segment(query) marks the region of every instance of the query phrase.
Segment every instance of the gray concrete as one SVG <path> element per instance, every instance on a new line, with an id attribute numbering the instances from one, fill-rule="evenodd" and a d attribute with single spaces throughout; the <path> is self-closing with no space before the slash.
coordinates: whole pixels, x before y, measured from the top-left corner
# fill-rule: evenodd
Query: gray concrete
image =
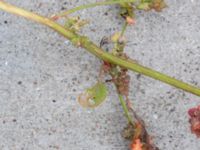
<path id="1" fill-rule="evenodd" d="M 113 86 L 110 86 L 110 94 L 105 103 L 95 110 L 87 110 L 80 107 L 76 100 L 77 96 L 86 88 L 95 83 L 100 63 L 99 60 L 84 50 L 79 48 L 75 48 L 67 41 L 56 33 L 45 27 L 15 16 L 0 11 L 0 129 L 0 150 L 7 150 L 116 150 L 125 150 L 128 146 L 121 136 L 120 133 L 127 121 L 123 117 L 123 112 L 116 95 Z M 149 13 L 137 12 L 137 23 L 134 27 L 130 27 L 126 35 L 129 40 L 126 50 L 128 54 L 142 64 L 192 84 L 200 87 L 200 1 L 196 0 L 167 0 L 169 8 L 160 14 L 153 12 Z M 161 150 L 200 150 L 200 140 L 190 133 L 188 121 L 187 110 L 192 107 L 200 103 L 200 98 L 176 89 L 167 85 L 143 76 L 139 77 L 134 73 L 130 73 L 132 77 L 130 98 L 134 103 L 134 107 L 146 122 L 148 130 L 153 136 L 155 143 L 159 146 Z M 121 28 L 121 21 L 115 17 L 117 10 L 112 6 L 107 6 L 83 11 L 78 14 L 90 20 L 91 24 L 86 27 L 84 31 L 94 42 L 98 43 L 103 36 L 112 34 Z M 15 0 L 8 0 L 9 2 L 44 15 L 49 15 L 61 10 L 62 8 L 71 8 L 77 5 L 89 2 L 95 2 L 92 0 L 83 1 L 61 0 L 27 0 L 23 1 Z M 103 14 L 108 11 L 108 16 Z"/>

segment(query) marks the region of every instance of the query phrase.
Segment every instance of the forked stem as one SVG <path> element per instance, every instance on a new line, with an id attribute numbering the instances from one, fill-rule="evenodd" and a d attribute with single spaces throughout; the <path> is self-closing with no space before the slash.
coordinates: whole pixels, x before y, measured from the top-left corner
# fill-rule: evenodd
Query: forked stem
<path id="1" fill-rule="evenodd" d="M 68 39 L 72 42 L 76 40 L 77 41 L 78 39 L 79 46 L 80 44 L 82 48 L 84 48 L 99 58 L 103 60 L 120 66 L 131 70 L 147 76 L 163 82 L 183 90 L 196 95 L 200 97 L 200 89 L 198 88 L 183 82 L 175 79 L 171 77 L 143 66 L 134 62 L 117 57 L 107 52 L 100 48 L 86 37 L 80 35 L 73 32 L 69 29 L 62 26 L 57 23 L 56 23 L 50 19 L 44 17 L 18 7 L 14 6 L 2 1 L 0 1 L 0 9 L 1 9 L 7 12 L 15 14 L 40 23 L 45 25 L 53 29 Z"/>

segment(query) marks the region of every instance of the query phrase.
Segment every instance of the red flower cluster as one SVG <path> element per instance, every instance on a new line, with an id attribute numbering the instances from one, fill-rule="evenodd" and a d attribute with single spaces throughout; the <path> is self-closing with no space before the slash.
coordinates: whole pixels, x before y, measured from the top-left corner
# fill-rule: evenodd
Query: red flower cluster
<path id="1" fill-rule="evenodd" d="M 140 140 L 141 139 L 136 139 L 132 145 L 131 146 L 131 150 L 142 150 L 143 145 Z"/>
<path id="2" fill-rule="evenodd" d="M 129 91 L 130 76 L 126 73 L 128 73 L 128 70 L 124 68 L 118 68 L 114 65 L 113 65 L 108 62 L 104 61 L 103 63 L 103 67 L 102 68 L 105 74 L 106 73 L 110 73 L 111 77 L 112 77 L 111 81 L 115 84 L 119 93 L 120 94 L 125 96 L 128 97 Z"/>
<path id="3" fill-rule="evenodd" d="M 191 108 L 188 112 L 188 113 L 190 117 L 189 121 L 191 125 L 191 132 L 195 134 L 196 134 L 197 137 L 200 138 L 200 105 L 194 108 Z"/>
<path id="4" fill-rule="evenodd" d="M 118 75 L 116 79 L 114 80 L 115 82 L 116 87 L 117 85 L 117 89 L 120 94 L 125 96 L 128 97 L 129 91 L 130 76 L 127 74 L 128 70 L 123 68 L 121 68 L 121 70 Z"/>

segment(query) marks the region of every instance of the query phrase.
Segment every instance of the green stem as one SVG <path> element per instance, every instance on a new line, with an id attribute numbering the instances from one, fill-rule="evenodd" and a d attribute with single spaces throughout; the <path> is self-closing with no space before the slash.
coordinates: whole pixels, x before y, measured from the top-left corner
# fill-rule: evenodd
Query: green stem
<path id="1" fill-rule="evenodd" d="M 118 4 L 127 3 L 132 3 L 136 1 L 134 0 L 107 0 L 109 1 L 99 2 L 98 2 L 90 4 L 82 5 L 71 9 L 65 12 L 63 12 L 59 14 L 55 15 L 61 17 L 66 16 L 77 11 L 84 10 L 82 9 L 92 8 L 97 6 L 108 5 Z"/>
<path id="2" fill-rule="evenodd" d="M 126 103 L 122 95 L 120 93 L 119 95 L 119 99 L 123 109 L 126 117 L 129 123 L 134 124 L 134 123 L 129 113 L 129 111 L 127 107 Z"/>
<path id="3" fill-rule="evenodd" d="M 50 19 L 43 17 L 31 12 L 6 3 L 7 2 L 0 1 L 0 9 L 14 14 L 19 15 L 31 20 L 38 22 L 47 26 L 51 28 L 59 33 L 68 39 L 73 42 L 75 40 L 79 39 L 80 41 L 80 45 L 87 50 L 99 58 L 103 60 L 120 66 L 131 70 L 147 76 L 157 80 L 159 80 L 163 82 L 168 84 L 199 96 L 200 96 L 200 89 L 198 88 L 183 82 L 175 79 L 166 75 L 148 68 L 136 63 L 116 57 L 109 53 L 104 51 L 88 39 L 73 32 L 69 29 L 65 28 L 62 26 L 56 23 Z"/>
<path id="4" fill-rule="evenodd" d="M 125 24 L 124 24 L 121 32 L 121 36 L 124 36 L 124 34 L 127 28 L 128 24 L 126 21 Z"/>

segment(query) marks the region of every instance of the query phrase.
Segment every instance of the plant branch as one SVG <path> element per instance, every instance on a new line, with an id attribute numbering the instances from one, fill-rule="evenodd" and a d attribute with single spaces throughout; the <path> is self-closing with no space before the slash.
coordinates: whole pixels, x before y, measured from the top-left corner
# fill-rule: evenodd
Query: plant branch
<path id="1" fill-rule="evenodd" d="M 126 21 L 125 24 L 123 26 L 121 33 L 121 37 L 125 35 L 124 34 L 127 28 L 128 24 Z"/>
<path id="2" fill-rule="evenodd" d="M 122 107 L 124 111 L 124 113 L 129 123 L 133 124 L 134 126 L 134 122 L 132 121 L 134 121 L 131 117 L 129 113 L 129 111 L 127 107 L 126 103 L 123 97 L 123 95 L 119 94 L 118 95 L 119 99 Z"/>
<path id="3" fill-rule="evenodd" d="M 55 16 L 61 17 L 66 16 L 75 12 L 78 11 L 89 8 L 92 8 L 97 6 L 108 5 L 120 4 L 125 3 L 132 3 L 136 1 L 134 0 L 107 0 L 109 1 L 99 2 L 98 2 L 90 4 L 83 5 L 76 7 L 64 12 L 58 14 Z"/>
<path id="4" fill-rule="evenodd" d="M 46 18 L 31 12 L 14 6 L 2 1 L 0 1 L 0 9 L 10 13 L 25 17 L 25 18 L 38 22 L 47 26 L 51 28 L 59 33 L 74 43 L 73 41 L 77 41 L 78 40 L 79 46 L 80 44 L 82 48 L 84 48 L 99 58 L 103 60 L 120 66 L 131 70 L 147 76 L 152 78 L 158 80 L 191 93 L 196 94 L 194 95 L 200 96 L 200 89 L 198 88 L 178 80 L 156 71 L 133 62 L 116 57 L 109 53 L 104 51 L 87 38 L 83 36 L 77 34 L 73 32 L 69 29 L 62 26 L 56 23 L 50 19 Z"/>

